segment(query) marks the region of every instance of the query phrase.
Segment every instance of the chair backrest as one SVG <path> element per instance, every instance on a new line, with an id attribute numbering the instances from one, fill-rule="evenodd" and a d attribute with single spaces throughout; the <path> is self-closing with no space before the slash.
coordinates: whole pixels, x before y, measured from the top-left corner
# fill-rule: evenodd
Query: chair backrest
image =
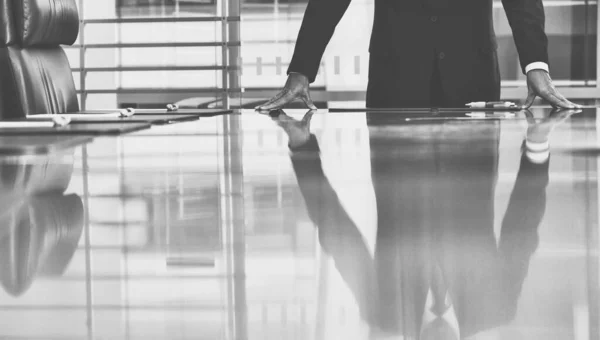
<path id="1" fill-rule="evenodd" d="M 77 95 L 70 66 L 66 55 L 60 45 L 72 45 L 77 39 L 79 31 L 79 18 L 75 0 L 0 0 L 0 118 L 18 118 L 33 114 L 74 112 L 79 110 Z"/>

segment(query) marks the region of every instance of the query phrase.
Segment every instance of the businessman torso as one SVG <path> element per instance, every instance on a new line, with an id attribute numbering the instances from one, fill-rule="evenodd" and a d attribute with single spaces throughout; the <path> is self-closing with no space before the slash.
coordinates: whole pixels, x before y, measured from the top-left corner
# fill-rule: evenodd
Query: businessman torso
<path id="1" fill-rule="evenodd" d="M 448 99 L 445 105 L 455 105 L 470 101 L 499 99 L 500 79 L 496 50 L 497 46 L 493 25 L 493 0 L 375 0 L 374 21 L 369 49 L 370 55 L 368 101 L 371 107 L 388 107 L 413 102 L 429 103 L 431 99 L 432 75 L 436 75 L 441 93 Z M 310 0 L 304 17 L 288 72 L 297 72 L 306 75 L 312 83 L 315 79 L 323 53 L 351 0 Z M 542 0 L 502 0 L 513 33 L 523 71 L 532 62 L 548 62 L 547 49 L 547 38 L 544 32 L 544 12 Z"/>
<path id="2" fill-rule="evenodd" d="M 437 67 L 437 81 L 445 99 L 439 106 L 453 106 L 476 100 L 497 100 L 500 94 L 500 78 L 496 53 L 496 41 L 493 25 L 491 0 L 474 1 L 470 0 L 375 0 L 375 14 L 370 46 L 371 61 L 369 71 L 369 107 L 397 106 L 401 103 L 407 103 L 401 106 L 429 106 L 433 100 L 431 92 L 433 71 Z M 386 89 L 392 89 L 393 95 L 386 95 L 393 101 L 385 100 Z"/>
<path id="3" fill-rule="evenodd" d="M 426 53 L 429 57 L 432 52 L 445 53 L 445 58 L 452 60 L 453 55 L 469 56 L 478 51 L 488 52 L 496 49 L 496 42 L 493 25 L 492 8 L 492 0 L 374 0 L 375 4 L 374 18 L 370 49 L 371 54 L 404 56 L 411 61 L 418 63 Z"/>

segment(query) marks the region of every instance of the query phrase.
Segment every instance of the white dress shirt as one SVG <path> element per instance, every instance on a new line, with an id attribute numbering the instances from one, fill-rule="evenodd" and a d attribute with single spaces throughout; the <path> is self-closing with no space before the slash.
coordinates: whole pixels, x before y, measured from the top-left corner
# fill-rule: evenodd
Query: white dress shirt
<path id="1" fill-rule="evenodd" d="M 532 70 L 539 69 L 543 70 L 549 73 L 549 67 L 547 63 L 543 62 L 534 62 L 529 64 L 528 64 L 525 69 L 525 73 L 527 74 L 528 72 Z"/>
<path id="2" fill-rule="evenodd" d="M 460 329 L 459 324 L 454 307 L 451 303 L 448 293 L 446 295 L 446 304 L 450 306 L 444 313 L 441 317 L 443 319 L 449 324 L 456 337 L 456 339 L 460 339 Z M 431 323 L 435 321 L 438 317 L 431 310 L 434 304 L 433 292 L 429 288 L 428 294 L 426 300 L 423 316 L 421 328 L 421 334 L 422 334 L 426 326 Z"/>

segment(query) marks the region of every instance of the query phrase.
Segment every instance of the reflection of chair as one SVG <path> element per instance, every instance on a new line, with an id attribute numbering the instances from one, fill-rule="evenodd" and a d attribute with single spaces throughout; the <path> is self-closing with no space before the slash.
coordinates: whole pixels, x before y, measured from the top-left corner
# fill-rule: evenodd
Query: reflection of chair
<path id="1" fill-rule="evenodd" d="M 79 29 L 79 19 L 75 0 L 0 0 L 0 9 L 2 13 L 0 32 L 2 43 L 0 54 L 0 87 L 2 91 L 0 96 L 3 118 L 19 118 L 32 114 L 77 112 L 79 109 L 76 91 L 68 59 L 60 46 L 62 44 L 71 45 L 76 41 Z"/>
<path id="2" fill-rule="evenodd" d="M 16 296 L 24 293 L 31 285 L 36 276 L 40 275 L 49 276 L 59 276 L 63 274 L 76 251 L 83 228 L 83 205 L 80 197 L 76 195 L 63 196 L 60 192 L 35 196 L 27 200 L 19 207 L 13 211 L 11 222 L 9 226 L 0 226 L 4 228 L 9 227 L 9 232 L 0 238 L 0 284 L 11 294 Z"/>
<path id="3" fill-rule="evenodd" d="M 64 155 L 55 155 L 47 159 L 40 157 L 31 162 L 11 159 L 0 162 L 0 178 L 2 179 L 0 195 L 0 202 L 11 201 L 12 204 L 0 206 L 0 282 L 10 294 L 19 295 L 29 288 L 36 275 L 46 275 L 53 276 L 62 275 L 74 254 L 80 239 L 83 227 L 83 203 L 78 195 L 63 195 L 69 184 L 73 168 L 72 158 L 65 163 Z"/>
<path id="4" fill-rule="evenodd" d="M 30 161 L 26 158 L 0 160 L 0 282 L 10 294 L 20 295 L 29 287 L 37 275 L 57 276 L 62 275 L 74 254 L 80 239 L 83 227 L 83 204 L 78 195 L 63 195 L 69 184 L 73 170 L 73 154 L 56 154 L 51 156 L 37 157 Z"/>

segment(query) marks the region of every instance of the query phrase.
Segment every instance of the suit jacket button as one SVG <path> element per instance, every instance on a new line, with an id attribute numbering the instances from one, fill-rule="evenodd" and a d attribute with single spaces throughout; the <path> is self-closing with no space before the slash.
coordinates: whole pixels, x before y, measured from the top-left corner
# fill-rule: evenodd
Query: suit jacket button
<path id="1" fill-rule="evenodd" d="M 445 54 L 446 53 L 442 52 L 438 54 L 438 58 L 441 60 L 445 58 Z"/>
<path id="2" fill-rule="evenodd" d="M 438 17 L 436 16 L 431 16 L 430 19 L 432 22 L 436 22 L 438 19 Z"/>

